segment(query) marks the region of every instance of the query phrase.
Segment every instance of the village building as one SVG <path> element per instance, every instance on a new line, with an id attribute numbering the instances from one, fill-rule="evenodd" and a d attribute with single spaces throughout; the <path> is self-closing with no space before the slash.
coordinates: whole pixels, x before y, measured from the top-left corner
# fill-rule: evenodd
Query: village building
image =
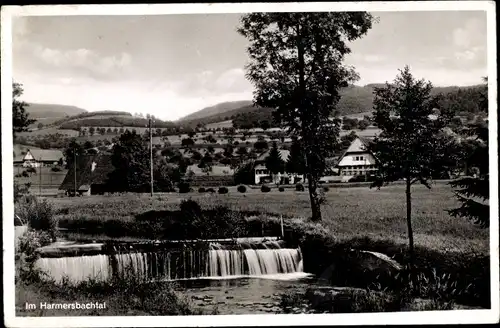
<path id="1" fill-rule="evenodd" d="M 51 166 L 60 165 L 64 164 L 64 156 L 62 150 L 44 149 L 28 149 L 25 155 L 21 156 L 16 156 L 14 159 L 14 165 L 21 165 L 24 167 L 32 167 Z"/>
<path id="2" fill-rule="evenodd" d="M 273 182 L 273 177 L 270 171 L 266 167 L 266 160 L 270 153 L 270 149 L 257 157 L 256 161 L 255 159 L 254 170 L 255 184 L 273 183 L 284 184 L 292 184 L 304 181 L 304 176 L 297 174 L 285 172 L 276 174 Z M 279 149 L 279 152 L 282 160 L 286 163 L 288 159 L 290 152 L 289 150 Z"/>
<path id="3" fill-rule="evenodd" d="M 75 188 L 78 195 L 88 195 L 101 194 L 112 191 L 108 181 L 109 174 L 114 170 L 111 160 L 111 155 L 95 154 L 87 155 L 78 156 L 76 165 L 71 166 L 59 189 L 59 190 L 63 190 L 68 194 L 74 194 Z"/>
<path id="4" fill-rule="evenodd" d="M 341 181 L 346 182 L 357 176 L 368 176 L 374 174 L 377 170 L 377 163 L 376 159 L 368 149 L 369 145 L 372 141 L 368 138 L 357 136 L 351 143 L 339 159 L 337 164 L 338 172 L 341 177 Z"/>
<path id="5" fill-rule="evenodd" d="M 193 186 L 208 187 L 230 186 L 234 184 L 234 170 L 228 166 L 218 165 L 213 165 L 207 172 L 200 168 L 196 164 L 188 166 L 186 171 L 190 181 Z"/>

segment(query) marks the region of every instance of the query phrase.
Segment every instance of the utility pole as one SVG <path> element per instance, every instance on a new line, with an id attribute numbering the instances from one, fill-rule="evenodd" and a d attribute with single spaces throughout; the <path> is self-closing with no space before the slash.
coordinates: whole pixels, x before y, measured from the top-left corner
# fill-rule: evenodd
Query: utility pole
<path id="1" fill-rule="evenodd" d="M 149 124 L 150 140 L 150 174 L 151 184 L 150 182 L 151 188 L 151 197 L 153 197 L 154 190 L 153 183 L 153 153 L 152 134 L 152 119 L 150 116 L 149 120 Z"/>
<path id="2" fill-rule="evenodd" d="M 77 168 L 76 164 L 77 166 L 76 159 L 76 150 L 74 147 L 73 151 L 74 149 L 74 166 L 73 164 L 74 168 L 74 197 L 76 197 L 77 187 L 77 181 L 76 176 L 77 178 L 76 172 Z"/>
<path id="3" fill-rule="evenodd" d="M 39 165 L 39 196 L 41 196 L 41 192 L 42 178 L 42 155 L 40 156 Z"/>

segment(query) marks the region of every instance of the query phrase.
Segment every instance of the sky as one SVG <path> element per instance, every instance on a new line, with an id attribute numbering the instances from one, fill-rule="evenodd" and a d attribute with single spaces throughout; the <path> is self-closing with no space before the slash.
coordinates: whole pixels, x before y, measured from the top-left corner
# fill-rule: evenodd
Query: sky
<path id="1" fill-rule="evenodd" d="M 27 16 L 13 18 L 13 79 L 24 86 L 23 100 L 28 102 L 73 105 L 89 110 L 114 110 L 149 113 L 166 120 L 174 120 L 205 107 L 226 101 L 251 100 L 253 87 L 245 78 L 244 67 L 248 57 L 246 39 L 236 32 L 240 14 L 188 14 L 183 15 L 129 16 Z M 474 11 L 414 12 L 374 12 L 378 20 L 364 37 L 350 43 L 351 53 L 344 62 L 354 66 L 361 78 L 356 84 L 382 83 L 394 80 L 399 70 L 408 64 L 416 77 L 428 80 L 437 86 L 461 86 L 481 83 L 481 78 L 487 75 L 486 36 L 486 12 Z"/>

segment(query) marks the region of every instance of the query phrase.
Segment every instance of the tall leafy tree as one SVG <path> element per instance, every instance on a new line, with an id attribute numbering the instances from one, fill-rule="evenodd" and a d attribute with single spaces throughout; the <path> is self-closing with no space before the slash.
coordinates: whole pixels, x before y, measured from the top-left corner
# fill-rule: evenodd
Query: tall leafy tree
<path id="1" fill-rule="evenodd" d="M 317 191 L 318 182 L 326 169 L 326 158 L 331 155 L 339 133 L 339 120 L 330 121 L 340 97 L 339 90 L 355 80 L 357 76 L 353 69 L 342 64 L 345 55 L 351 51 L 346 42 L 360 38 L 372 27 L 373 16 L 365 12 L 323 13 L 251 13 L 243 16 L 238 31 L 251 42 L 247 50 L 251 61 L 247 66 L 247 77 L 255 85 L 254 101 L 255 105 L 274 109 L 273 116 L 275 123 L 288 128 L 290 133 L 304 140 L 304 153 L 311 206 L 313 220 L 321 220 L 320 198 Z"/>
<path id="2" fill-rule="evenodd" d="M 37 121 L 29 118 L 29 113 L 26 112 L 26 108 L 30 105 L 19 99 L 22 95 L 24 91 L 21 84 L 13 82 L 12 87 L 13 88 L 12 101 L 13 128 L 14 138 L 17 132 L 26 131 L 28 126 Z"/>
<path id="3" fill-rule="evenodd" d="M 305 164 L 304 155 L 301 144 L 299 140 L 295 138 L 292 142 L 289 155 L 286 164 L 286 172 L 291 173 L 299 174 L 301 175 L 305 173 Z"/>
<path id="4" fill-rule="evenodd" d="M 488 134 L 489 132 L 487 122 L 480 121 L 470 125 L 463 130 L 465 139 L 464 143 L 464 156 L 463 160 L 467 163 L 468 172 L 470 175 L 451 182 L 451 186 L 455 188 L 456 195 L 461 204 L 460 207 L 449 211 L 452 216 L 467 218 L 484 228 L 489 227 L 490 222 L 489 205 L 487 202 L 489 199 L 489 139 Z M 480 111 L 484 113 L 488 113 L 488 92 L 487 83 L 481 91 L 479 106 Z M 471 174 L 473 169 L 470 168 L 475 168 L 475 174 Z"/>
<path id="5" fill-rule="evenodd" d="M 406 183 L 406 217 L 409 240 L 410 264 L 414 264 L 414 246 L 412 222 L 412 208 L 411 185 L 419 182 L 431 189 L 429 182 L 433 175 L 436 168 L 441 167 L 445 158 L 444 153 L 450 139 L 443 137 L 442 130 L 452 118 L 452 114 L 444 110 L 440 111 L 439 115 L 435 120 L 431 116 L 439 101 L 439 97 L 431 96 L 432 84 L 423 80 L 415 80 L 407 65 L 396 78 L 392 84 L 387 83 L 385 87 L 375 89 L 374 110 L 374 121 L 381 130 L 380 134 L 369 147 L 377 159 L 378 163 L 378 172 L 373 186 L 379 187 L 403 179 Z"/>
<path id="6" fill-rule="evenodd" d="M 275 176 L 279 173 L 283 173 L 285 168 L 285 163 L 282 158 L 281 154 L 278 149 L 276 142 L 274 142 L 272 147 L 269 153 L 265 160 L 265 165 L 268 170 L 269 170 L 273 177 L 273 181 L 275 181 Z"/>
<path id="7" fill-rule="evenodd" d="M 121 135 L 117 143 L 113 148 L 112 163 L 115 169 L 110 175 L 110 183 L 119 191 L 123 191 L 146 192 L 150 190 L 150 157 L 146 140 L 136 133 L 128 131 Z"/>
<path id="8" fill-rule="evenodd" d="M 75 157 L 76 157 L 76 161 L 78 161 L 78 156 L 84 155 L 85 151 L 81 144 L 79 143 L 74 139 L 72 139 L 69 143 L 68 145 L 63 152 L 64 156 L 66 160 L 66 169 L 73 167 L 75 161 Z"/>

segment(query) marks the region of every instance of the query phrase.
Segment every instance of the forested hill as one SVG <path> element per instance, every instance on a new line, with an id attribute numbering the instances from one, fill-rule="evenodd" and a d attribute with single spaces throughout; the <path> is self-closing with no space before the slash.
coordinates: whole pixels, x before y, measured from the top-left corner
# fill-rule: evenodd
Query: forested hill
<path id="1" fill-rule="evenodd" d="M 204 125 L 217 122 L 231 120 L 238 125 L 247 121 L 257 121 L 270 120 L 272 111 L 268 108 L 257 108 L 253 106 L 251 101 L 247 101 L 247 105 L 236 108 L 233 106 L 240 102 L 227 103 L 223 103 L 218 106 L 211 106 L 210 110 L 204 109 L 194 113 L 180 120 L 179 123 L 195 126 L 200 124 Z M 338 104 L 337 108 L 341 116 L 370 112 L 372 111 L 372 107 L 375 88 L 384 86 L 384 84 L 369 84 L 364 86 L 357 86 L 353 85 L 346 88 L 341 91 L 341 98 Z M 443 94 L 445 104 L 452 104 L 462 116 L 470 112 L 474 113 L 478 111 L 478 90 L 484 86 L 476 85 L 475 86 L 459 87 L 454 86 L 442 87 L 435 87 L 432 94 Z M 214 115 L 214 108 L 218 109 Z M 224 112 L 224 108 L 229 109 Z M 210 112 L 213 114 L 205 115 Z"/>

